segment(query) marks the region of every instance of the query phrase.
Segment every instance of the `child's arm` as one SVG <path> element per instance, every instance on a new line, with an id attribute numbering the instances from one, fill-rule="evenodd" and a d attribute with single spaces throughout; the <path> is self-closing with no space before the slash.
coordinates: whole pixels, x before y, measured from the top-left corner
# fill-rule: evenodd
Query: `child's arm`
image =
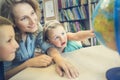
<path id="1" fill-rule="evenodd" d="M 65 75 L 69 78 L 73 78 L 78 77 L 79 73 L 77 69 L 63 58 L 60 54 L 57 49 L 53 48 L 49 48 L 47 52 L 48 52 L 48 53 L 53 59 L 56 64 L 56 71 L 60 76 L 64 76 Z"/>
<path id="2" fill-rule="evenodd" d="M 95 35 L 93 31 L 94 30 L 87 30 L 83 31 L 79 31 L 75 33 L 67 33 L 68 40 L 71 40 L 82 41 L 89 38 L 96 36 Z"/>
<path id="3" fill-rule="evenodd" d="M 52 58 L 47 55 L 44 54 L 30 59 L 29 59 L 20 65 L 16 67 L 14 67 L 14 68 L 9 70 L 5 72 L 5 77 L 6 79 L 4 80 L 8 80 L 8 79 L 16 74 L 22 70 L 28 67 L 45 67 L 49 65 L 50 63 L 51 65 L 52 59 Z"/>

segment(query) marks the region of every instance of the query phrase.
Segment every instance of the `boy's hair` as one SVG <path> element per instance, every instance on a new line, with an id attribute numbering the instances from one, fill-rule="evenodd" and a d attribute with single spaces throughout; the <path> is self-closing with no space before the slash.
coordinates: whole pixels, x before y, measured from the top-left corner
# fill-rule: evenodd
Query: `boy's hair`
<path id="1" fill-rule="evenodd" d="M 51 20 L 51 21 L 46 22 L 44 26 L 43 33 L 43 38 L 45 41 L 49 40 L 48 37 L 49 34 L 47 33 L 52 29 L 54 29 L 59 26 L 63 26 L 59 21 L 55 20 Z"/>
<path id="2" fill-rule="evenodd" d="M 12 22 L 6 18 L 5 18 L 1 16 L 0 17 L 0 26 L 9 25 L 14 26 Z"/>

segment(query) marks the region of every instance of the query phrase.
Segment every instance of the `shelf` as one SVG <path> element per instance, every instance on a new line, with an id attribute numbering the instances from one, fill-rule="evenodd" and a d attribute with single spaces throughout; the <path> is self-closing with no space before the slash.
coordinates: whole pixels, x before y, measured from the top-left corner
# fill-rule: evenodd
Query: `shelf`
<path id="1" fill-rule="evenodd" d="M 77 20 L 73 20 L 65 21 L 60 21 L 61 23 L 66 22 L 72 22 L 81 21 L 88 20 L 86 19 L 81 19 Z"/>

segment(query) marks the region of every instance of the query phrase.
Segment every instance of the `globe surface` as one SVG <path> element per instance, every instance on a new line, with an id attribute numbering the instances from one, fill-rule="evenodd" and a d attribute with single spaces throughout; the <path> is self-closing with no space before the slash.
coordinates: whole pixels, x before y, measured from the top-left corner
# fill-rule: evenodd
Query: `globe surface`
<path id="1" fill-rule="evenodd" d="M 99 1 L 99 2 L 94 12 L 92 17 L 94 29 L 96 36 L 99 42 L 104 45 L 110 48 L 119 52 L 120 54 L 120 0 L 103 0 Z"/>

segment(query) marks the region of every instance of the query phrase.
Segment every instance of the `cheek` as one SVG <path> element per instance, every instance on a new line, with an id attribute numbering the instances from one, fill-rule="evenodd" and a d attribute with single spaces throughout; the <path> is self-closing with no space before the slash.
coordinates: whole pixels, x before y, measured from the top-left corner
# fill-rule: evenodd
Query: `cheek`
<path id="1" fill-rule="evenodd" d="M 67 41 L 67 35 L 64 36 L 65 41 Z"/>
<path id="2" fill-rule="evenodd" d="M 38 19 L 37 14 L 35 17 L 35 21 L 38 23 Z"/>
<path id="3" fill-rule="evenodd" d="M 0 47 L 0 49 L 1 53 L 5 54 L 9 54 L 11 50 L 11 48 L 7 46 L 3 46 L 5 47 Z"/>
<path id="4" fill-rule="evenodd" d="M 24 22 L 20 22 L 16 24 L 18 28 L 22 31 L 24 31 L 27 26 L 27 22 L 25 23 L 26 22 L 22 23 Z"/>
<path id="5" fill-rule="evenodd" d="M 59 41 L 54 41 L 54 45 L 58 47 L 61 47 L 61 42 Z"/>
<path id="6" fill-rule="evenodd" d="M 9 47 L 0 47 L 0 57 L 2 60 L 9 61 L 13 60 L 15 58 L 15 54 L 13 53 L 11 53 L 11 48 Z"/>
<path id="7" fill-rule="evenodd" d="M 34 22 L 36 25 L 40 22 L 39 21 L 37 15 L 35 15 L 33 16 Z"/>

